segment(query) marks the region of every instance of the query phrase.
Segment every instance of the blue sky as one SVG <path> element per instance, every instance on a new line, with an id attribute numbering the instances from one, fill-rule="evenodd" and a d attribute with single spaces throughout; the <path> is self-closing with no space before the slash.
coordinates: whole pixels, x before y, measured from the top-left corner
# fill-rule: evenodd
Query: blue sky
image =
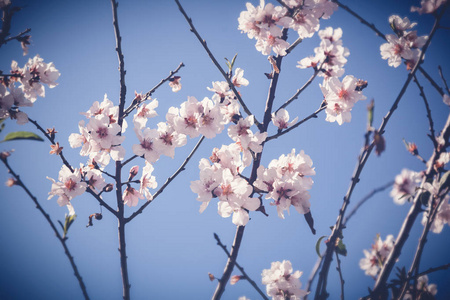
<path id="1" fill-rule="evenodd" d="M 46 89 L 46 98 L 40 98 L 27 113 L 45 128 L 54 127 L 58 130 L 57 138 L 73 166 L 85 162 L 76 149 L 70 149 L 67 137 L 78 130 L 78 121 L 85 118 L 78 113 L 88 110 L 93 101 L 101 101 L 105 93 L 117 104 L 119 93 L 119 77 L 110 1 L 17 1 L 25 8 L 13 18 L 12 34 L 31 28 L 32 40 L 29 56 L 23 57 L 19 44 L 12 42 L 0 49 L 0 70 L 8 71 L 12 59 L 23 65 L 29 57 L 39 54 L 47 62 L 53 61 L 61 76 L 55 89 Z M 212 237 L 216 232 L 224 244 L 231 246 L 236 226 L 218 215 L 213 202 L 202 215 L 198 213 L 199 203 L 189 187 L 190 181 L 198 179 L 198 160 L 210 156 L 212 148 L 231 143 L 225 132 L 216 138 L 204 142 L 185 170 L 146 211 L 127 226 L 127 246 L 132 299 L 209 299 L 216 286 L 208 280 L 208 272 L 220 277 L 227 258 Z M 366 126 L 366 101 L 357 103 L 352 112 L 352 122 L 341 125 L 326 122 L 324 113 L 290 133 L 266 145 L 262 162 L 263 166 L 294 148 L 311 156 L 317 174 L 311 193 L 311 203 L 317 234 L 313 236 L 302 216 L 293 210 L 284 220 L 279 219 L 273 207 L 266 206 L 269 217 L 253 212 L 246 230 L 238 261 L 258 284 L 262 270 L 269 268 L 272 261 L 290 260 L 295 270 L 304 271 L 301 281 L 305 284 L 316 259 L 315 244 L 320 236 L 329 234 L 347 189 L 361 147 Z M 159 100 L 158 117 L 149 123 L 154 126 L 163 119 L 169 107 L 178 106 L 190 96 L 200 99 L 213 96 L 205 87 L 222 78 L 189 28 L 173 1 L 120 1 L 118 13 L 124 51 L 128 102 L 132 99 L 134 90 L 146 93 L 182 61 L 186 66 L 180 72 L 183 88 L 175 95 L 166 83 L 153 95 Z M 1 184 L 0 246 L 0 299 L 80 299 L 82 294 L 61 246 L 46 222 L 20 188 L 8 188 Z M 243 68 L 250 85 L 241 89 L 242 96 L 258 119 L 262 119 L 269 82 L 263 74 L 271 70 L 266 57 L 255 50 L 253 41 L 237 30 L 239 13 L 246 8 L 243 1 L 200 1 L 181 1 L 198 30 L 220 62 L 238 53 L 235 66 Z M 68 243 L 92 299 L 120 299 L 122 294 L 117 238 L 117 220 L 105 210 L 102 220 L 87 229 L 88 216 L 100 210 L 98 203 L 87 194 L 73 200 L 78 217 L 70 231 Z M 371 156 L 353 196 L 353 205 L 372 189 L 392 180 L 405 167 L 419 172 L 424 166 L 404 149 L 402 138 L 416 143 L 422 156 L 428 159 L 432 149 L 428 137 L 428 121 L 416 86 L 411 84 L 386 130 L 387 151 L 379 157 Z M 345 73 L 369 81 L 369 86 L 364 92 L 368 99 L 375 99 L 375 128 L 379 125 L 408 76 L 403 67 L 392 68 L 380 57 L 379 48 L 383 41 L 343 10 L 338 10 L 330 19 L 321 22 L 322 29 L 328 26 L 343 28 L 343 43 L 350 51 Z M 376 195 L 352 220 L 343 235 L 349 254 L 342 261 L 347 298 L 353 299 L 364 295 L 374 282 L 357 265 L 378 233 L 384 238 L 389 234 L 396 236 L 409 206 L 395 206 L 387 191 Z M 57 206 L 55 199 L 46 201 L 51 184 L 45 176 L 56 178 L 62 163 L 58 157 L 48 155 L 49 143 L 18 141 L 0 144 L 0 150 L 16 149 L 9 162 L 54 220 L 63 220 L 67 209 Z M 419 36 L 431 31 L 432 17 L 409 13 L 409 7 L 417 1 L 343 1 L 383 31 L 390 34 L 388 18 L 392 13 L 407 16 L 416 23 Z M 320 41 L 316 35 L 300 44 L 284 61 L 274 106 L 282 105 L 311 75 L 312 71 L 296 69 L 296 62 L 311 54 Z M 423 66 L 440 85 L 437 66 L 441 65 L 446 76 L 450 80 L 449 30 L 440 30 L 431 44 Z M 440 235 L 430 234 L 421 269 L 448 263 L 449 230 L 446 226 Z M 320 79 L 314 82 L 289 109 L 291 116 L 303 118 L 318 108 L 323 97 L 319 88 Z M 155 175 L 160 186 L 175 171 L 196 143 L 194 138 L 183 148 L 177 149 L 175 159 L 164 157 L 155 164 Z M 439 95 L 423 77 L 418 76 L 429 98 L 436 129 L 442 128 L 449 112 Z M 416 224 L 397 265 L 409 267 L 422 227 Z M 260 298 L 247 282 L 240 282 L 225 291 L 224 299 L 236 299 L 244 294 L 251 299 Z M 430 275 L 430 282 L 438 284 L 438 299 L 446 299 L 450 294 L 448 271 Z M 329 283 L 330 299 L 337 299 L 339 295 L 338 275 L 331 266 Z M 20 127 L 8 120 L 4 132 L 19 130 L 36 131 L 31 124 Z M 129 157 L 136 138 L 132 130 L 128 130 L 125 145 Z M 5 167 L 0 167 L 0 183 L 8 178 Z M 450 27 L 450 18 L 448 13 L 443 23 Z M 126 215 L 135 211 L 126 206 Z M 116 202 L 111 196 L 107 203 Z"/>

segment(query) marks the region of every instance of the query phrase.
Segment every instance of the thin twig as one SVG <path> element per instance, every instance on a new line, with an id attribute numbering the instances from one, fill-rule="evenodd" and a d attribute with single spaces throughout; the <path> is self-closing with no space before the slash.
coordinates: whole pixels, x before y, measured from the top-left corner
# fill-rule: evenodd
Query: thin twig
<path id="1" fill-rule="evenodd" d="M 5 44 L 12 40 L 18 40 L 24 35 L 30 32 L 31 30 L 31 28 L 27 28 L 27 29 L 16 35 L 11 37 L 6 38 L 3 43 Z"/>
<path id="2" fill-rule="evenodd" d="M 135 155 L 133 156 L 127 160 L 122 163 L 122 168 L 124 166 L 136 158 L 140 156 L 137 155 Z"/>
<path id="3" fill-rule="evenodd" d="M 149 200 L 144 204 L 135 212 L 132 215 L 125 219 L 125 223 L 127 223 L 134 219 L 137 215 L 141 214 L 145 208 L 157 198 L 164 190 L 176 177 L 180 173 L 185 170 L 185 167 L 194 154 L 200 146 L 203 141 L 206 137 L 202 136 L 197 143 L 190 153 L 181 165 L 174 174 L 167 178 L 166 182 L 163 184 L 153 196 L 151 200 Z"/>
<path id="4" fill-rule="evenodd" d="M 267 138 L 265 142 L 275 139 L 285 134 L 298 127 L 310 119 L 315 118 L 317 118 L 319 113 L 327 108 L 325 107 L 327 106 L 321 106 L 321 107 L 311 114 L 303 119 L 292 126 L 283 131 L 268 137 Z"/>
<path id="5" fill-rule="evenodd" d="M 291 103 L 295 100 L 298 99 L 299 95 L 310 85 L 319 73 L 323 63 L 321 63 L 319 67 L 316 68 L 313 74 L 303 86 L 299 89 L 297 91 L 294 95 L 276 110 L 275 113 L 276 113 L 280 110 L 285 108 Z"/>
<path id="6" fill-rule="evenodd" d="M 90 194 L 103 206 L 110 212 L 114 215 L 116 216 L 117 212 L 110 206 L 105 202 L 103 200 L 97 193 L 90 188 L 89 187 L 85 190 Z M 56 144 L 55 139 L 51 136 L 40 126 L 38 122 L 29 118 L 28 119 L 38 130 L 42 132 L 47 139 L 54 145 Z M 61 151 L 59 155 L 64 165 L 73 173 L 74 169 L 64 156 L 63 152 Z"/>
<path id="7" fill-rule="evenodd" d="M 435 148 L 436 148 L 438 143 L 437 143 L 435 135 L 434 124 L 433 119 L 431 115 L 431 111 L 429 105 L 429 103 L 426 96 L 423 88 L 420 84 L 416 76 L 414 74 L 413 79 L 419 89 L 420 93 L 420 95 L 422 98 L 424 102 L 426 110 L 430 128 L 430 137 L 432 141 Z"/>
<path id="8" fill-rule="evenodd" d="M 310 293 L 312 285 L 313 282 L 316 276 L 317 275 L 323 260 L 323 258 L 325 254 L 325 252 L 323 252 L 318 258 L 311 272 L 307 282 L 306 291 L 309 293 Z M 306 295 L 304 299 L 306 300 L 309 294 L 308 295 Z"/>
<path id="9" fill-rule="evenodd" d="M 339 276 L 340 280 L 341 292 L 341 297 L 340 295 L 341 300 L 343 300 L 345 299 L 344 292 L 344 288 L 345 280 L 343 278 L 341 266 L 341 262 L 339 258 L 339 254 L 335 251 L 336 258 L 337 264 L 336 270 L 338 271 Z"/>
<path id="10" fill-rule="evenodd" d="M 429 205 L 430 209 L 428 216 L 427 221 L 423 229 L 422 234 L 419 240 L 418 246 L 417 246 L 414 258 L 409 271 L 408 272 L 408 278 L 414 274 L 418 274 L 421 259 L 424 248 L 427 241 L 427 237 L 433 223 L 438 212 L 440 207 L 442 204 L 447 193 L 443 193 L 437 200 L 437 202 L 434 202 L 434 198 Z M 408 289 L 409 285 L 409 280 L 406 280 L 403 286 L 401 294 L 400 293 L 399 299 L 403 299 L 404 295 Z"/>
<path id="11" fill-rule="evenodd" d="M 303 40 L 303 39 L 299 37 L 300 38 L 295 39 L 297 40 L 289 46 L 286 50 L 286 55 L 287 55 L 292 52 L 294 48 L 300 44 Z"/>
<path id="12" fill-rule="evenodd" d="M 344 198 L 343 204 L 339 212 L 338 218 L 330 236 L 321 272 L 319 278 L 316 290 L 315 299 L 325 299 L 329 296 L 326 290 L 328 273 L 332 259 L 332 255 L 335 250 L 335 243 L 338 237 L 342 234 L 343 226 L 343 219 L 346 210 L 350 202 L 351 196 L 354 189 L 359 180 L 360 175 L 375 145 L 374 141 L 368 148 L 363 151 L 354 172 L 350 186 Z M 402 88 L 392 106 L 387 114 L 384 118 L 378 130 L 379 134 L 383 135 L 390 118 L 394 113 L 408 86 L 423 59 L 425 53 L 439 25 L 439 23 L 448 4 L 447 2 L 436 20 L 430 33 L 427 41 L 423 47 L 420 55 L 414 67 L 408 76 Z M 389 262 L 384 265 L 380 274 L 377 280 L 376 289 L 377 293 L 381 293 L 380 289 L 384 288 L 387 279 L 392 269 L 396 259 L 392 260 L 393 255 L 395 251 L 392 251 L 388 259 Z M 394 248 L 398 246 L 398 251 L 401 249 L 409 234 L 409 230 L 406 231 L 408 232 L 404 238 L 403 243 L 395 244 Z M 400 254 L 400 252 L 396 252 L 395 255 Z"/>
<path id="13" fill-rule="evenodd" d="M 15 184 L 21 187 L 35 204 L 37 208 L 47 221 L 54 232 L 57 238 L 60 242 L 64 249 L 66 255 L 69 260 L 75 276 L 77 279 L 85 299 L 89 300 L 89 298 L 85 285 L 76 265 L 73 257 L 70 252 L 66 243 L 68 237 L 62 237 L 57 228 L 53 222 L 50 217 L 40 204 L 36 197 L 33 195 L 20 178 L 20 176 L 15 173 L 10 166 L 6 158 L 0 160 L 4 163 L 8 171 L 16 180 Z"/>
<path id="14" fill-rule="evenodd" d="M 117 213 L 118 223 L 119 249 L 123 291 L 123 300 L 130 300 L 130 287 L 127 260 L 125 234 L 125 227 L 126 223 L 124 215 L 124 203 L 122 199 L 122 184 L 121 177 L 122 165 L 120 161 L 116 161 L 116 170 L 115 174 L 116 188 Z M 122 128 L 126 93 L 125 76 L 126 72 L 124 68 L 124 57 L 122 52 L 121 43 L 122 38 L 121 37 L 119 28 L 117 10 L 118 4 L 115 0 L 111 0 L 113 19 L 113 23 L 116 43 L 116 47 L 115 49 L 117 53 L 119 63 L 120 85 L 120 94 L 118 118 L 118 125 Z M 120 131 L 117 135 L 121 135 Z"/>
<path id="15" fill-rule="evenodd" d="M 378 295 L 385 291 L 388 278 L 396 262 L 406 241 L 418 215 L 422 212 L 422 203 L 420 199 L 421 192 L 417 192 L 412 205 L 403 223 L 399 233 L 397 236 L 394 246 L 382 268 L 379 274 L 373 290 L 373 295 Z M 428 161 L 428 167 L 419 189 L 419 191 L 423 189 L 423 186 L 427 179 L 431 178 L 434 173 L 433 167 L 441 152 L 436 149 Z M 450 136 L 450 115 L 449 115 L 440 137 L 447 141 Z"/>
<path id="16" fill-rule="evenodd" d="M 125 109 L 123 116 L 123 118 L 125 118 L 137 107 L 143 102 L 149 99 L 154 92 L 162 85 L 170 79 L 174 75 L 183 67 L 185 66 L 182 61 L 177 68 L 175 70 L 171 71 L 167 77 L 163 79 L 155 86 L 149 91 L 145 94 L 144 98 L 140 100 L 138 102 L 136 98 L 135 98 L 127 109 Z"/>
<path id="17" fill-rule="evenodd" d="M 337 0 L 331 0 L 334 2 L 340 7 L 348 12 L 356 18 L 363 24 L 367 26 L 375 32 L 377 36 L 378 36 L 386 41 L 386 37 L 385 36 L 381 31 L 376 28 L 374 24 L 367 21 L 362 17 L 348 7 Z M 419 70 L 435 88 L 440 94 L 442 97 L 443 95 L 443 90 L 421 66 L 419 66 Z"/>
<path id="18" fill-rule="evenodd" d="M 227 82 L 229 86 L 232 90 L 247 115 L 253 115 L 248 108 L 229 77 L 220 65 L 208 47 L 206 42 L 200 35 L 193 25 L 192 19 L 188 16 L 178 0 L 175 0 L 181 13 L 182 13 L 189 25 L 191 30 L 197 38 L 216 67 L 220 72 Z M 260 124 L 255 117 L 254 121 L 257 126 Z"/>
<path id="19" fill-rule="evenodd" d="M 443 74 L 443 72 L 441 67 L 439 64 L 438 68 L 440 76 L 442 80 L 447 91 L 447 93 L 450 93 L 450 90 L 446 80 Z"/>
<path id="20" fill-rule="evenodd" d="M 235 265 L 240 271 L 244 276 L 246 280 L 250 283 L 261 296 L 263 299 L 268 300 L 268 297 L 262 291 L 258 286 L 248 275 L 245 271 L 243 267 L 242 267 L 236 262 L 235 261 Z M 225 245 L 223 245 L 219 237 L 215 232 L 214 234 L 214 238 L 216 239 L 217 243 L 223 250 L 227 255 L 230 259 L 230 254 Z"/>
<path id="21" fill-rule="evenodd" d="M 357 211 L 362 205 L 370 199 L 376 194 L 385 190 L 390 187 L 394 184 L 394 181 L 391 181 L 381 186 L 374 189 L 368 194 L 359 201 L 353 209 L 344 220 L 343 223 L 344 226 L 346 226 L 348 221 Z"/>

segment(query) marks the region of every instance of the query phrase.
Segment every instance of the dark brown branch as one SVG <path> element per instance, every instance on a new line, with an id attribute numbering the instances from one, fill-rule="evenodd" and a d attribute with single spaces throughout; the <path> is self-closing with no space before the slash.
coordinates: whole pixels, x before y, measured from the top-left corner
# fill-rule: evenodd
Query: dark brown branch
<path id="1" fill-rule="evenodd" d="M 386 41 L 386 37 L 385 36 L 381 31 L 376 28 L 374 24 L 367 21 L 362 17 L 348 7 L 337 0 L 331 0 L 334 2 L 340 7 L 348 12 L 356 18 L 363 24 L 367 26 L 371 29 L 376 33 L 376 35 L 380 37 Z M 443 95 L 443 90 L 421 66 L 418 67 L 420 71 L 440 94 L 442 97 Z"/>
<path id="2" fill-rule="evenodd" d="M 443 74 L 443 72 L 441 66 L 438 66 L 439 73 L 442 80 L 447 91 L 447 93 L 450 93 L 450 90 L 446 80 Z"/>
<path id="3" fill-rule="evenodd" d="M 297 99 L 298 99 L 299 95 L 311 84 L 316 77 L 320 71 L 321 67 L 323 63 L 317 68 L 316 68 L 313 74 L 303 86 L 299 89 L 297 91 L 294 95 L 276 110 L 275 113 L 276 113 L 280 110 L 287 107 L 290 103 Z"/>
<path id="4" fill-rule="evenodd" d="M 248 108 L 240 95 L 236 89 L 230 78 L 220 65 L 208 47 L 206 42 L 200 35 L 193 25 L 192 19 L 188 16 L 178 0 L 175 0 L 181 13 L 182 13 L 188 23 L 190 27 L 190 31 L 193 32 L 205 50 L 212 61 L 216 67 L 220 72 L 234 93 L 242 107 L 247 115 L 253 115 Z M 259 123 L 255 117 L 254 121 L 257 126 L 259 126 Z"/>
<path id="5" fill-rule="evenodd" d="M 325 252 L 323 252 L 319 258 L 317 260 L 312 270 L 308 279 L 308 282 L 306 287 L 306 291 L 309 293 L 310 293 L 312 285 L 313 282 L 321 266 Z M 306 300 L 309 294 L 307 295 L 306 295 L 304 299 Z"/>
<path id="6" fill-rule="evenodd" d="M 431 115 L 431 111 L 429 105 L 429 103 L 426 96 L 423 88 L 420 84 L 416 76 L 414 75 L 413 79 L 419 89 L 420 93 L 420 95 L 422 98 L 424 102 L 426 110 L 430 128 L 429 127 L 430 133 L 430 137 L 433 142 L 435 149 L 437 146 L 437 142 L 435 136 L 434 124 L 433 119 Z"/>
<path id="7" fill-rule="evenodd" d="M 1 9 L 2 11 L 2 27 L 0 31 L 0 47 L 10 41 L 15 39 L 17 40 L 31 30 L 30 28 L 27 29 L 17 35 L 12 37 L 7 37 L 10 35 L 11 23 L 13 15 L 17 12 L 21 10 L 21 8 L 19 7 L 12 7 L 11 5 L 7 5 Z"/>
<path id="8" fill-rule="evenodd" d="M 145 94 L 144 98 L 139 101 L 136 99 L 133 100 L 131 104 L 124 112 L 123 118 L 126 118 L 135 108 L 139 106 L 139 104 L 149 99 L 154 92 L 163 84 L 169 80 L 174 75 L 183 67 L 186 66 L 181 62 L 178 67 L 174 70 L 170 72 L 170 73 L 167 77 L 163 79 L 155 86 L 149 91 Z"/>
<path id="9" fill-rule="evenodd" d="M 122 163 L 122 168 L 124 166 L 136 158 L 140 156 L 137 155 L 135 155 L 133 156 L 127 160 Z"/>
<path id="10" fill-rule="evenodd" d="M 120 161 L 116 161 L 116 170 L 115 174 L 116 188 L 117 212 L 118 224 L 119 249 L 123 291 L 123 300 L 130 300 L 130 287 L 127 260 L 125 234 L 125 227 L 126 223 L 124 215 L 124 204 L 122 198 L 122 182 L 121 177 L 122 165 Z M 124 57 L 122 52 L 121 43 L 122 38 L 121 37 L 119 28 L 117 12 L 118 2 L 111 0 L 113 19 L 113 23 L 115 35 L 116 45 L 115 49 L 117 53 L 119 63 L 120 85 L 120 94 L 118 118 L 118 125 L 122 128 L 126 93 L 125 76 L 126 72 L 124 68 Z"/>
<path id="11" fill-rule="evenodd" d="M 114 215 L 116 216 L 117 212 L 110 206 L 105 202 L 103 200 L 99 195 L 95 193 L 92 189 L 88 187 L 86 190 L 89 193 L 103 206 Z M 56 144 L 54 137 L 51 136 L 40 126 L 38 122 L 29 118 L 28 119 L 38 130 L 42 132 L 47 139 L 54 145 Z M 61 151 L 59 155 L 64 165 L 73 173 L 74 169 L 64 156 L 63 152 Z"/>
<path id="12" fill-rule="evenodd" d="M 242 267 L 236 262 L 235 261 L 235 265 L 240 271 L 244 276 L 244 277 L 255 289 L 261 296 L 263 299 L 268 300 L 268 298 L 261 290 L 258 286 L 248 275 L 245 271 L 243 267 Z M 216 239 L 217 243 L 223 250 L 227 255 L 229 259 L 230 258 L 230 254 L 225 245 L 223 245 L 219 237 L 215 232 L 214 234 L 214 238 Z"/>
<path id="13" fill-rule="evenodd" d="M 350 186 L 345 197 L 337 219 L 336 224 L 333 229 L 327 245 L 326 253 L 316 290 L 315 299 L 326 299 L 328 296 L 326 289 L 328 273 L 332 259 L 332 255 L 335 250 L 335 244 L 338 237 L 342 234 L 343 226 L 343 218 L 350 201 L 352 193 L 359 180 L 360 175 L 375 145 L 373 142 L 368 148 L 363 151 L 353 174 Z M 378 130 L 379 134 L 383 135 L 390 118 L 394 113 L 408 86 L 423 59 L 425 53 L 439 25 L 439 23 L 448 4 L 448 2 L 436 20 L 430 33 L 427 41 L 423 47 L 421 53 L 417 62 L 408 76 L 401 90 L 389 111 L 383 120 Z M 409 228 L 403 237 L 397 239 L 394 249 L 388 258 L 388 262 L 384 266 L 378 278 L 374 293 L 379 293 L 385 288 L 385 284 L 398 256 L 404 243 L 409 235 Z M 414 211 L 415 216 L 412 220 L 411 227 L 420 208 L 420 204 Z M 395 259 L 391 258 L 396 255 Z"/>
<path id="14" fill-rule="evenodd" d="M 420 192 L 417 192 L 413 202 L 413 204 L 406 217 L 398 234 L 393 248 L 379 274 L 373 291 L 374 295 L 376 296 L 385 291 L 388 278 L 396 262 L 401 253 L 403 246 L 408 238 L 411 230 L 417 217 L 422 211 L 422 203 L 420 199 Z M 428 167 L 420 186 L 421 190 L 427 179 L 431 178 L 434 172 L 433 167 L 441 152 L 435 150 L 428 162 Z M 450 136 L 450 114 L 440 136 L 447 141 Z"/>
<path id="15" fill-rule="evenodd" d="M 343 223 L 343 224 L 345 227 L 352 216 L 353 216 L 362 205 L 370 199 L 376 194 L 385 190 L 390 187 L 394 184 L 394 181 L 391 181 L 387 183 L 386 184 L 374 189 L 368 194 L 359 201 L 353 209 L 344 220 Z"/>
<path id="16" fill-rule="evenodd" d="M 427 237 L 432 225 L 434 222 L 439 209 L 442 204 L 447 193 L 445 193 L 437 199 L 432 199 L 429 204 L 430 210 L 428 216 L 427 221 L 423 229 L 422 234 L 419 240 L 418 246 L 417 246 L 413 262 L 408 273 L 408 277 L 410 277 L 414 274 L 419 274 L 419 269 L 420 263 L 424 248 L 427 241 Z M 403 286 L 401 294 L 400 293 L 399 299 L 403 299 L 403 295 L 405 294 L 408 289 L 409 285 L 409 280 L 406 280 Z"/>
<path id="17" fill-rule="evenodd" d="M 150 200 L 149 200 L 144 204 L 135 212 L 129 217 L 125 219 L 125 223 L 127 223 L 134 219 L 137 215 L 141 214 L 145 208 L 157 198 L 164 190 L 179 174 L 180 173 L 185 170 L 185 167 L 194 154 L 200 146 L 203 141 L 206 137 L 202 136 L 197 143 L 191 152 L 184 161 L 174 174 L 167 178 L 166 182 L 163 184 L 153 196 L 154 197 Z"/>
<path id="18" fill-rule="evenodd" d="M 211 300 L 217 300 L 221 298 L 225 290 L 225 286 L 230 278 L 231 274 L 236 263 L 236 259 L 239 251 L 243 236 L 244 231 L 246 226 L 237 226 L 236 232 L 232 247 L 231 252 L 228 256 L 227 263 L 225 267 L 224 272 L 217 286 L 214 294 Z"/>
<path id="19" fill-rule="evenodd" d="M 341 266 L 341 262 L 339 258 L 339 255 L 336 251 L 335 253 L 336 257 L 337 265 L 336 269 L 338 272 L 340 280 L 341 292 L 341 297 L 340 295 L 341 300 L 343 300 L 345 299 L 344 292 L 344 288 L 345 280 L 343 278 Z"/>
<path id="20" fill-rule="evenodd" d="M 16 181 L 15 184 L 21 187 L 35 204 L 37 208 L 47 221 L 64 249 L 65 254 L 69 260 L 75 276 L 77 279 L 83 294 L 85 300 L 89 300 L 89 298 L 85 285 L 81 276 L 75 263 L 74 258 L 71 254 L 66 243 L 68 237 L 62 237 L 50 217 L 40 204 L 37 199 L 26 186 L 20 178 L 20 176 L 13 171 L 6 159 L 7 158 L 1 159 L 1 160 L 7 168 L 9 173 L 14 177 Z"/>
<path id="21" fill-rule="evenodd" d="M 321 106 L 321 107 L 311 114 L 302 120 L 298 122 L 292 126 L 281 132 L 271 136 L 267 137 L 266 141 L 265 142 L 275 139 L 285 134 L 298 127 L 310 119 L 315 118 L 317 118 L 319 113 L 327 108 L 325 107 L 327 106 Z"/>

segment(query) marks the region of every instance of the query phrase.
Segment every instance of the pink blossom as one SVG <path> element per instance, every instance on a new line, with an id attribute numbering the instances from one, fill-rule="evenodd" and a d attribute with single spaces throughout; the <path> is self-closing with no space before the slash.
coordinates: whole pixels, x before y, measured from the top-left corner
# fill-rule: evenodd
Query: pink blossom
<path id="1" fill-rule="evenodd" d="M 129 186 L 128 186 L 123 193 L 123 202 L 130 207 L 135 206 L 137 206 L 139 199 L 143 199 L 143 196 L 135 189 Z"/>

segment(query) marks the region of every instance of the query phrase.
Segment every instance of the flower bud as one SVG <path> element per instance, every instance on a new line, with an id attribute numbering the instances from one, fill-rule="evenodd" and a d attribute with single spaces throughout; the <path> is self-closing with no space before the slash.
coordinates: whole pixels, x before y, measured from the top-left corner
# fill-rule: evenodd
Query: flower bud
<path id="1" fill-rule="evenodd" d="M 129 178 L 128 181 L 130 181 L 136 176 L 139 171 L 139 166 L 135 165 L 137 166 L 133 166 L 130 170 L 129 174 Z"/>
<path id="2" fill-rule="evenodd" d="M 230 280 L 230 284 L 232 285 L 236 284 L 239 280 L 244 278 L 243 276 L 239 275 L 233 275 Z"/>
<path id="3" fill-rule="evenodd" d="M 5 181 L 5 185 L 8 187 L 11 187 L 17 184 L 17 180 L 13 178 L 8 178 L 6 182 Z"/>
<path id="4" fill-rule="evenodd" d="M 104 192 L 111 192 L 113 189 L 114 185 L 110 183 L 106 185 L 103 189 Z"/>

